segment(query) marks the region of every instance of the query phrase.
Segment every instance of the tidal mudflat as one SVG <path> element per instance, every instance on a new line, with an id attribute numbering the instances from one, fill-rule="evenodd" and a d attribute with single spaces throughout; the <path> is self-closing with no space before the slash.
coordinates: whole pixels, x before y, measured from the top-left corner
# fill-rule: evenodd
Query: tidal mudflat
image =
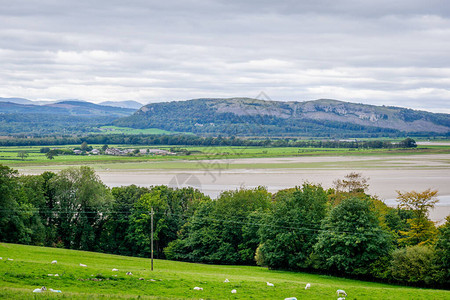
<path id="1" fill-rule="evenodd" d="M 431 213 L 432 220 L 440 222 L 450 213 L 450 154 L 438 154 L 440 155 L 362 156 L 331 156 L 309 157 L 256 158 L 221 160 L 174 161 L 140 163 L 100 164 L 92 165 L 103 182 L 110 187 L 135 184 L 141 186 L 162 185 L 169 185 L 175 187 L 192 186 L 215 198 L 221 191 L 243 187 L 252 188 L 260 185 L 265 186 L 272 192 L 300 185 L 305 181 L 321 184 L 324 188 L 333 187 L 333 181 L 343 177 L 350 172 L 358 172 L 369 178 L 369 193 L 377 196 L 391 206 L 395 206 L 396 191 L 421 191 L 429 188 L 438 189 L 441 201 Z M 64 167 L 58 166 L 53 167 L 43 166 L 30 168 L 26 167 L 18 170 L 24 174 L 39 173 L 45 170 L 51 170 L 55 171 Z"/>

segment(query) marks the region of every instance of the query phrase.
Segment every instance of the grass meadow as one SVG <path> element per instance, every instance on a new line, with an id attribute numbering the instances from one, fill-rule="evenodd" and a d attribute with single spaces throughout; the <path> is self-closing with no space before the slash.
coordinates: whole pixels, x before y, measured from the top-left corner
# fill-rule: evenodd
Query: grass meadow
<path id="1" fill-rule="evenodd" d="M 154 270 L 150 271 L 150 260 L 146 258 L 136 258 L 80 251 L 0 243 L 0 297 L 19 299 L 52 299 L 56 298 L 75 299 L 123 299 L 127 298 L 152 299 L 283 299 L 289 297 L 300 299 L 336 299 L 336 289 L 344 289 L 348 295 L 347 299 L 450 299 L 450 291 L 400 286 L 347 279 L 329 276 L 297 272 L 275 271 L 260 267 L 244 266 L 225 266 L 198 264 L 159 260 L 154 260 Z M 40 294 L 32 293 L 34 289 L 42 286 L 62 291 L 61 295 L 48 291 Z M 307 282 L 312 286 L 308 291 L 304 289 Z M 202 287 L 203 291 L 195 291 L 193 287 Z M 267 286 L 266 282 L 274 283 L 274 287 Z M 51 264 L 51 260 L 57 260 L 58 264 Z M 234 288 L 238 292 L 234 294 L 230 293 Z M 81 268 L 80 263 L 88 266 Z M 113 267 L 120 271 L 112 271 Z M 125 275 L 129 271 L 133 275 Z M 226 278 L 229 283 L 223 283 Z"/>
<path id="2" fill-rule="evenodd" d="M 166 168 L 179 168 L 184 169 L 189 168 L 189 161 L 195 161 L 203 159 L 227 159 L 250 158 L 265 158 L 311 156 L 384 156 L 422 154 L 446 154 L 450 153 L 450 146 L 420 146 L 416 149 L 367 149 L 363 150 L 335 148 L 307 148 L 285 147 L 248 147 L 226 146 L 198 147 L 200 146 L 161 146 L 129 145 L 108 145 L 111 147 L 115 147 L 123 149 L 142 149 L 155 148 L 169 150 L 171 147 L 182 148 L 192 153 L 189 155 L 181 154 L 174 156 L 147 155 L 139 156 L 84 155 L 59 155 L 50 160 L 46 158 L 45 154 L 40 153 L 40 149 L 45 146 L 20 146 L 0 147 L 0 164 L 6 165 L 12 167 L 31 166 L 103 164 L 127 163 L 139 165 L 144 162 L 150 163 L 149 169 L 153 167 L 152 162 L 174 162 L 179 161 L 178 165 L 171 163 L 166 164 Z M 53 148 L 72 149 L 81 145 L 58 145 L 60 146 L 46 146 Z M 24 151 L 29 155 L 22 159 L 17 153 Z M 165 168 L 163 164 L 153 165 L 159 168 Z M 103 145 L 90 145 L 98 149 Z M 259 166 L 263 168 L 267 166 Z"/>

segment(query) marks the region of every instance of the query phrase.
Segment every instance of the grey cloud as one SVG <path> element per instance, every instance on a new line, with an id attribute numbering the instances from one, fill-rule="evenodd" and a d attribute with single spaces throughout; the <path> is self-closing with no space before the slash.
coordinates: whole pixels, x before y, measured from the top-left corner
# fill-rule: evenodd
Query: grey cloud
<path id="1" fill-rule="evenodd" d="M 39 99 L 82 98 L 101 100 L 135 99 L 142 102 L 207 97 L 255 96 L 263 89 L 274 99 L 287 100 L 305 100 L 317 98 L 339 98 L 376 104 L 408 106 L 436 110 L 449 109 L 449 79 L 450 28 L 449 9 L 444 1 L 355 1 L 212 1 L 91 1 L 8 1 L 0 13 L 0 96 L 15 96 Z"/>

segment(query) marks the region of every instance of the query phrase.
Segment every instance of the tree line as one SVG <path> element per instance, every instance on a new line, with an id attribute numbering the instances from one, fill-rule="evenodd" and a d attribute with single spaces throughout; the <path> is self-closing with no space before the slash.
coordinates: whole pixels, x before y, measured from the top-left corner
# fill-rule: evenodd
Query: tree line
<path id="1" fill-rule="evenodd" d="M 238 138 L 234 136 L 228 137 L 216 136 L 218 137 L 203 137 L 192 135 L 137 135 L 115 134 L 103 135 L 93 134 L 82 137 L 47 137 L 25 138 L 16 138 L 0 139 L 0 146 L 40 146 L 78 144 L 86 143 L 91 144 L 112 144 L 143 145 L 206 146 L 248 146 L 269 147 L 330 148 L 363 149 L 372 149 L 413 148 L 417 147 L 415 140 L 411 138 L 407 138 L 397 143 L 385 140 L 308 140 L 293 138 L 273 139 L 254 139 Z"/>
<path id="2" fill-rule="evenodd" d="M 155 257 L 163 259 L 219 264 L 240 264 L 265 266 L 271 269 L 298 270 L 423 286 L 443 287 L 450 281 L 450 217 L 438 228 L 429 220 L 428 211 L 436 202 L 436 191 L 408 192 L 398 194 L 399 208 L 390 208 L 375 197 L 366 194 L 367 180 L 359 174 L 351 173 L 341 180 L 336 180 L 334 188 L 326 189 L 319 185 L 308 183 L 272 194 L 263 187 L 225 191 L 214 200 L 194 188 L 170 188 L 166 186 L 140 187 L 133 185 L 107 188 L 90 167 L 64 169 L 58 173 L 45 172 L 40 175 L 19 175 L 16 170 L 0 165 L 0 241 L 7 242 L 85 250 L 149 258 L 151 251 L 150 231 L 152 208 L 154 212 Z"/>

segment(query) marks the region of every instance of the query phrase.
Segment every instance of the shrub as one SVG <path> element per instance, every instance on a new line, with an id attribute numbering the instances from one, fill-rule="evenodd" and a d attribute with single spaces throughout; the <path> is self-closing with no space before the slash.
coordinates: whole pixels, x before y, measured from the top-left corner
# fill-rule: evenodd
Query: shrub
<path id="1" fill-rule="evenodd" d="M 432 283 L 433 279 L 433 261 L 435 253 L 432 247 L 417 245 L 415 246 L 411 246 L 404 248 L 395 250 L 392 255 L 391 270 L 390 270 L 393 278 L 398 281 L 406 283 L 423 285 Z"/>

